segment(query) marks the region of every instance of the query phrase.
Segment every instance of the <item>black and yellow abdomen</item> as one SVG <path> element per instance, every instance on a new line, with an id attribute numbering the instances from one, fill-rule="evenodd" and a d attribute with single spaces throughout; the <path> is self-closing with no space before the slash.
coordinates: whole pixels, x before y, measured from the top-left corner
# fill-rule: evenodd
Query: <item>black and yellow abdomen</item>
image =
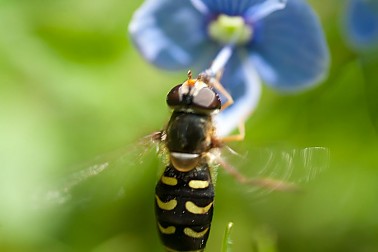
<path id="1" fill-rule="evenodd" d="M 214 195 L 214 189 L 208 165 L 206 162 L 199 162 L 197 167 L 187 172 L 181 172 L 177 170 L 171 165 L 166 168 L 155 189 L 155 208 L 157 219 L 157 224 L 160 237 L 168 251 L 203 251 L 209 235 L 211 222 L 213 213 Z"/>

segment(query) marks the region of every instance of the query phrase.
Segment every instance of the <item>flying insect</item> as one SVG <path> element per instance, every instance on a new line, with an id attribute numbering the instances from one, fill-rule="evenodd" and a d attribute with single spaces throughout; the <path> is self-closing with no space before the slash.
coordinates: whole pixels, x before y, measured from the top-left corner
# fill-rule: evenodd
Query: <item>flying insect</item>
<path id="1" fill-rule="evenodd" d="M 205 74 L 199 75 L 197 79 L 192 79 L 190 71 L 187 80 L 183 83 L 174 87 L 167 95 L 167 104 L 173 111 L 167 126 L 161 135 L 169 156 L 169 162 L 155 189 L 156 196 L 155 209 L 159 234 L 162 241 L 168 251 L 203 251 L 209 235 L 214 205 L 214 187 L 210 169 L 213 161 L 212 149 L 220 147 L 220 143 L 215 135 L 216 130 L 213 124 L 213 117 L 222 107 L 220 98 L 210 85 L 211 78 Z"/>
<path id="2" fill-rule="evenodd" d="M 155 188 L 155 210 L 159 235 L 167 251 L 204 251 L 209 234 L 214 208 L 214 170 L 215 166 L 219 164 L 242 183 L 249 183 L 260 186 L 273 186 L 279 189 L 289 190 L 294 189 L 294 185 L 279 183 L 270 179 L 248 179 L 236 171 L 233 167 L 222 160 L 219 154 L 219 150 L 225 142 L 242 140 L 244 136 L 243 126 L 239 127 L 239 134 L 218 139 L 213 121 L 214 117 L 217 113 L 233 103 L 231 96 L 226 92 L 215 75 L 205 71 L 194 80 L 189 70 L 187 80 L 171 89 L 167 96 L 167 104 L 173 111 L 167 126 L 159 135 L 168 156 L 166 168 Z M 223 105 L 217 91 L 222 93 L 228 100 Z"/>
<path id="3" fill-rule="evenodd" d="M 244 139 L 244 130 L 242 122 L 239 128 L 239 134 L 225 137 L 217 137 L 216 128 L 213 121 L 215 116 L 233 103 L 232 97 L 224 89 L 219 81 L 220 77 L 207 71 L 199 74 L 197 78 L 193 78 L 190 71 L 186 80 L 170 90 L 166 98 L 167 104 L 173 111 L 166 127 L 162 130 L 145 137 L 142 142 L 158 143 L 159 151 L 165 166 L 165 170 L 158 181 L 155 188 L 155 210 L 157 230 L 162 241 L 167 251 L 204 251 L 209 236 L 214 208 L 215 175 L 217 167 L 221 166 L 241 183 L 267 189 L 288 191 L 297 189 L 296 185 L 280 180 L 281 178 L 271 179 L 269 170 L 273 167 L 289 171 L 293 170 L 294 153 L 283 152 L 277 153 L 267 151 L 268 162 L 262 161 L 263 171 L 258 177 L 248 178 L 241 174 L 222 158 L 220 152 L 230 141 L 239 141 Z M 138 162 L 132 161 L 132 156 L 136 154 L 140 149 L 132 147 L 132 153 L 127 152 L 101 163 L 75 173 L 63 181 L 61 186 L 51 189 L 41 196 L 49 203 L 62 204 L 72 199 L 72 191 L 80 184 L 89 178 L 103 174 L 107 170 L 112 170 L 117 174 L 116 178 L 122 180 L 115 168 L 122 167 L 129 178 L 137 178 L 130 173 L 141 169 L 135 169 Z M 299 152 L 302 156 L 303 166 L 310 167 L 311 171 L 315 170 L 311 158 L 314 153 L 308 148 L 303 152 Z M 222 105 L 220 94 L 227 99 Z M 288 172 L 283 179 L 290 176 Z"/>

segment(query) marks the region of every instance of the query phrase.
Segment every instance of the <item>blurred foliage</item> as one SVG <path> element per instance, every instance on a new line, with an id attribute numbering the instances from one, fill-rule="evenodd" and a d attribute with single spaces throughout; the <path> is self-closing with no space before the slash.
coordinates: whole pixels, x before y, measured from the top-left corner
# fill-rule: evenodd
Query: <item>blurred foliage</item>
<path id="1" fill-rule="evenodd" d="M 0 251 L 163 251 L 155 231 L 153 203 L 155 182 L 161 163 L 152 150 L 144 154 L 146 145 L 139 143 L 137 139 L 163 127 L 169 116 L 165 103 L 166 92 L 174 85 L 185 79 L 185 73 L 167 73 L 153 68 L 143 61 L 131 44 L 127 34 L 127 26 L 131 16 L 142 1 L 98 0 L 10 1 L 4 0 L 0 2 L 0 210 Z M 232 232 L 232 251 L 377 251 L 378 213 L 378 146 L 377 142 L 378 116 L 377 58 L 375 54 L 362 55 L 347 48 L 340 26 L 343 3 L 335 0 L 326 2 L 311 1 L 323 24 L 328 40 L 332 57 L 332 66 L 327 80 L 314 89 L 296 95 L 283 95 L 265 87 L 259 108 L 247 123 L 247 137 L 243 143 L 236 143 L 231 146 L 239 152 L 280 143 L 297 147 L 322 146 L 329 148 L 331 155 L 329 168 L 312 181 L 304 185 L 301 194 L 272 193 L 258 200 L 229 176 L 220 171 L 217 182 L 217 200 L 211 235 L 208 244 L 208 251 L 220 251 L 225 226 L 231 220 L 234 224 Z M 110 168 L 97 174 L 99 167 L 94 164 L 102 164 Z"/>

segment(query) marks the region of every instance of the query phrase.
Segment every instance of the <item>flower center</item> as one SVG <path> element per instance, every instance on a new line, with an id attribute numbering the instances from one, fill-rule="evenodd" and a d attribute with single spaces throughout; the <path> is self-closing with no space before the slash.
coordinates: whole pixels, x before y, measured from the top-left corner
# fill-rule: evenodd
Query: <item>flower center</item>
<path id="1" fill-rule="evenodd" d="M 251 40 L 253 33 L 252 27 L 245 23 L 244 19 L 239 16 L 229 16 L 222 14 L 218 16 L 218 18 L 211 22 L 208 27 L 208 31 L 211 38 L 216 41 L 222 44 L 231 44 L 242 45 L 246 43 Z"/>

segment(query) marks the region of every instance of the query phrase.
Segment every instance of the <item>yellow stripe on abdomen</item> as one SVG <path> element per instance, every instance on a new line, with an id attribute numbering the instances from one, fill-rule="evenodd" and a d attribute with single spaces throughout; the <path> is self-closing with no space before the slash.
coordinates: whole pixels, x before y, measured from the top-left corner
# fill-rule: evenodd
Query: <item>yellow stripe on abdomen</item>
<path id="1" fill-rule="evenodd" d="M 191 187 L 193 189 L 203 189 L 208 187 L 209 185 L 209 181 L 205 180 L 193 180 L 189 181 L 189 187 Z"/>
<path id="2" fill-rule="evenodd" d="M 158 227 L 161 233 L 166 234 L 174 234 L 176 230 L 177 229 L 173 226 L 169 226 L 166 228 L 165 228 L 158 223 Z"/>
<path id="3" fill-rule="evenodd" d="M 193 230 L 192 229 L 187 227 L 188 228 L 184 228 L 184 234 L 190 237 L 195 238 L 201 238 L 208 232 L 209 228 L 207 228 L 201 232 L 197 232 Z"/>
<path id="4" fill-rule="evenodd" d="M 172 177 L 162 176 L 161 178 L 161 182 L 167 185 L 173 186 L 177 185 L 178 181 L 176 178 Z"/>
<path id="5" fill-rule="evenodd" d="M 171 201 L 165 202 L 161 201 L 159 197 L 156 195 L 155 194 L 157 204 L 160 209 L 166 210 L 170 211 L 168 210 L 173 210 L 177 205 L 177 200 L 175 199 L 169 200 Z"/>
<path id="6" fill-rule="evenodd" d="M 194 214 L 207 214 L 210 209 L 213 203 L 213 202 L 204 207 L 200 207 L 195 204 L 191 201 L 187 201 L 185 204 L 185 208 L 190 212 Z"/>

